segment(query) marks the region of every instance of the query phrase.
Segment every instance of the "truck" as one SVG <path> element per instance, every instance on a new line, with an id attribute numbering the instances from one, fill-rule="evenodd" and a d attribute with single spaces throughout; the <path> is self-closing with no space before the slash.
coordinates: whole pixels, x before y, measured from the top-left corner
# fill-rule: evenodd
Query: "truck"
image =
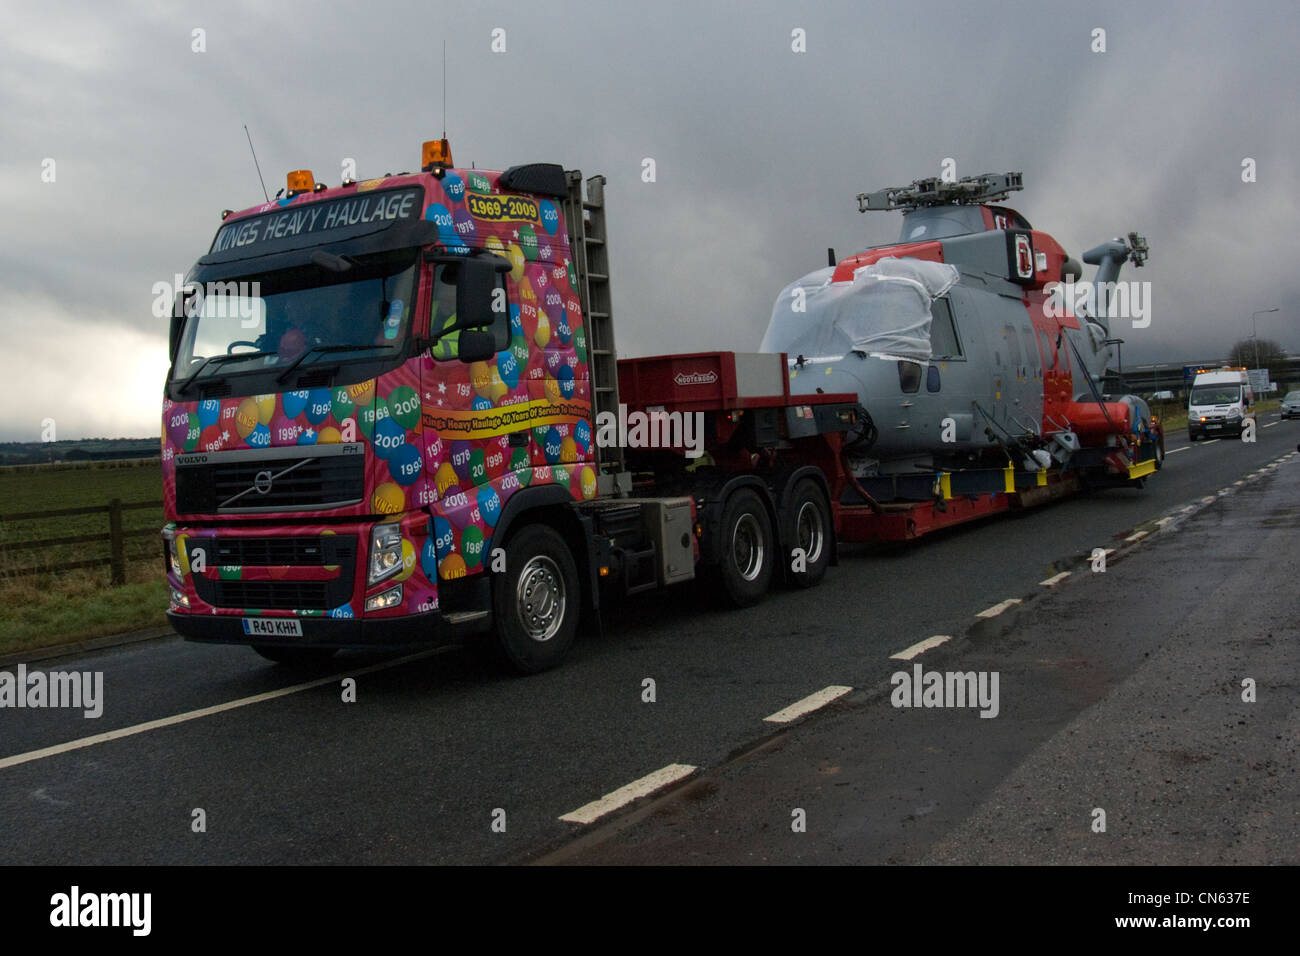
<path id="1" fill-rule="evenodd" d="M 855 477 L 850 455 L 875 429 L 855 393 L 792 391 L 790 355 L 717 351 L 618 359 L 614 339 L 603 179 L 543 162 L 494 171 L 456 167 L 445 138 L 423 144 L 420 171 L 326 187 L 307 170 L 292 171 L 275 199 L 239 212 L 226 211 L 209 250 L 183 278 L 168 332 L 171 363 L 163 404 L 164 559 L 171 626 L 190 641 L 244 644 L 276 663 L 309 663 L 344 649 L 472 644 L 517 673 L 540 672 L 561 662 L 584 616 L 599 621 L 602 607 L 625 596 L 703 578 L 726 603 L 744 607 L 762 600 L 776 580 L 794 589 L 817 586 L 845 540 L 909 540 L 938 529 L 1077 491 L 1083 474 L 1041 456 L 908 476 L 925 494 L 884 502 Z M 1093 464 L 1136 483 L 1158 466 L 1155 444 L 1135 441 L 1107 449 Z"/>
<path id="2" fill-rule="evenodd" d="M 1247 430 L 1255 428 L 1254 394 L 1247 370 L 1238 366 L 1224 366 L 1216 368 L 1202 368 L 1197 370 L 1189 393 L 1188 416 L 1188 435 L 1190 441 L 1213 436 L 1242 436 Z"/>

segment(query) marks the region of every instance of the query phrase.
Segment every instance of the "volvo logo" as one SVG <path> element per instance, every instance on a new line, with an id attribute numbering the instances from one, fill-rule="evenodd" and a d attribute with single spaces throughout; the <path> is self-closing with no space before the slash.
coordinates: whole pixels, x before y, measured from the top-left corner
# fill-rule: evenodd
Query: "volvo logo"
<path id="1" fill-rule="evenodd" d="M 271 491 L 273 478 L 271 470 L 264 470 L 258 472 L 255 477 L 253 485 L 254 490 L 260 495 L 265 495 Z"/>

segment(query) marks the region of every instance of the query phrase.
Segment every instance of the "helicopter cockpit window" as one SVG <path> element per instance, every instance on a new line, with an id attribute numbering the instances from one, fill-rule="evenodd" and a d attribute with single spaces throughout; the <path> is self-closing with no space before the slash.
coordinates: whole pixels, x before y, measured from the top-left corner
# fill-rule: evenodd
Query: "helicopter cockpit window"
<path id="1" fill-rule="evenodd" d="M 930 333 L 932 360 L 946 361 L 962 359 L 964 357 L 956 331 L 950 302 L 945 296 L 934 300 L 931 308 L 932 320 Z"/>
<path id="2" fill-rule="evenodd" d="M 918 392 L 921 381 L 921 365 L 917 363 L 908 361 L 897 361 L 901 392 L 910 394 Z"/>

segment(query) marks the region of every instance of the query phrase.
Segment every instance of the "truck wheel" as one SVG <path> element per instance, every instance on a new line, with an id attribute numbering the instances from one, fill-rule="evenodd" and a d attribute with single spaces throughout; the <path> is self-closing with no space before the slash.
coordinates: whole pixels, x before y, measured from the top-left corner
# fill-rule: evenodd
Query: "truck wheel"
<path id="1" fill-rule="evenodd" d="M 302 647 L 272 647 L 254 646 L 253 650 L 265 659 L 287 666 L 308 666 L 325 662 L 334 656 L 338 650 L 334 648 Z"/>
<path id="2" fill-rule="evenodd" d="M 520 673 L 537 673 L 559 664 L 574 639 L 580 610 L 580 597 L 577 570 L 567 545 L 559 533 L 547 525 L 535 524 L 522 529 L 505 545 L 506 571 L 495 577 L 493 599 L 497 658 L 503 663 Z"/>
<path id="3" fill-rule="evenodd" d="M 752 490 L 741 488 L 729 497 L 723 512 L 720 562 L 718 572 L 728 602 L 737 607 L 751 606 L 761 600 L 767 592 L 772 574 L 773 536 L 767 512 L 759 495 Z"/>
<path id="4" fill-rule="evenodd" d="M 803 552 L 804 571 L 792 571 L 790 577 L 795 585 L 802 588 L 809 588 L 818 584 L 824 576 L 830 561 L 830 536 L 832 532 L 832 520 L 823 495 L 815 482 L 809 479 L 803 479 L 796 486 L 789 508 L 793 525 L 791 539 L 793 546 Z"/>
<path id="5" fill-rule="evenodd" d="M 1156 470 L 1162 469 L 1165 457 L 1165 445 L 1163 432 L 1161 432 L 1156 443 L 1154 452 L 1155 466 Z"/>

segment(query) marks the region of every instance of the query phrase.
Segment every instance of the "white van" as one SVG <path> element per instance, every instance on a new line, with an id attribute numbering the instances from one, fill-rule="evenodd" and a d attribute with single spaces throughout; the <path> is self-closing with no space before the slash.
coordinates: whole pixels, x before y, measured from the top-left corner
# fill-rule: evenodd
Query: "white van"
<path id="1" fill-rule="evenodd" d="M 1188 424 L 1189 440 L 1194 441 L 1202 437 L 1218 437 L 1224 435 L 1241 436 L 1246 420 L 1255 421 L 1254 396 L 1245 368 L 1237 367 L 1198 371 L 1189 395 Z"/>

